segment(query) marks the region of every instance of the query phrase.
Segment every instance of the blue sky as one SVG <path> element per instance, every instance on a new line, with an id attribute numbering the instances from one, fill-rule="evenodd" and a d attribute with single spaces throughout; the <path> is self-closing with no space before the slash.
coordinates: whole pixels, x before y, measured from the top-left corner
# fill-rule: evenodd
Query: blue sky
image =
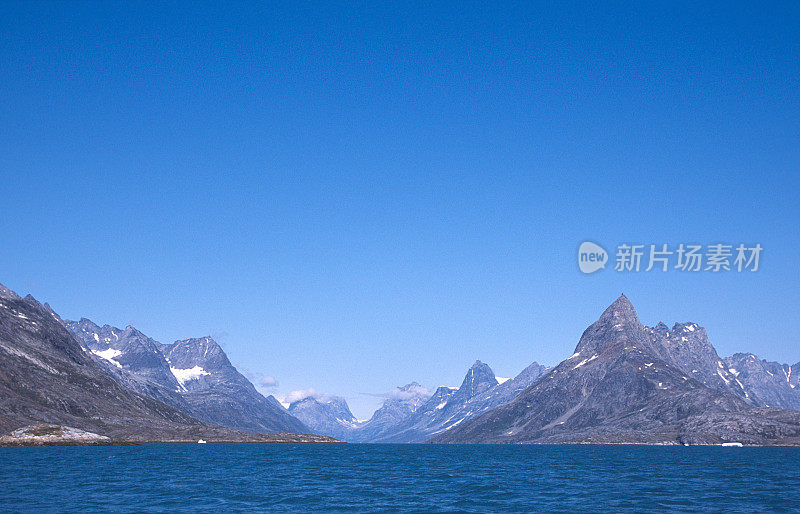
<path id="1" fill-rule="evenodd" d="M 0 5 L 0 195 L 2 199 L 0 283 L 51 304 L 62 316 L 137 328 L 163 342 L 209 334 L 218 337 L 234 363 L 253 376 L 276 377 L 275 395 L 309 387 L 346 397 L 357 416 L 367 417 L 390 388 L 415 380 L 426 386 L 457 385 L 475 358 L 488 362 L 499 376 L 512 376 L 534 360 L 553 365 L 571 353 L 582 331 L 623 291 L 630 297 L 644 323 L 695 321 L 704 326 L 721 354 L 750 350 L 772 360 L 799 362 L 800 221 L 800 8 L 797 4 L 677 3 L 332 3 L 206 4 L 19 2 Z M 579 273 L 576 249 L 587 238 L 613 251 L 617 243 L 760 243 L 765 249 L 757 273 Z"/>

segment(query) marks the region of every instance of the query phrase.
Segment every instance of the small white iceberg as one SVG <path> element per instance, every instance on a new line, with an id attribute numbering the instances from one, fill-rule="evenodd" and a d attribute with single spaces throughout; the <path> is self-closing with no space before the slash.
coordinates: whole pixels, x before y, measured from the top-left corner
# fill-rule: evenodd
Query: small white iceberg
<path id="1" fill-rule="evenodd" d="M 196 442 L 199 444 L 205 444 L 208 442 L 202 439 L 200 439 Z"/>
<path id="2" fill-rule="evenodd" d="M 743 445 L 742 443 L 738 442 L 725 442 L 727 443 L 722 443 L 721 446 L 726 447 L 742 447 Z"/>

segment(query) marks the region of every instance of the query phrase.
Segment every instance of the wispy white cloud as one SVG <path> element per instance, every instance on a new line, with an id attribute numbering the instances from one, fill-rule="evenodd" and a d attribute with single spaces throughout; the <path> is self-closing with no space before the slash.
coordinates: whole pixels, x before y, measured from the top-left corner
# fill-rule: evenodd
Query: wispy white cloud
<path id="1" fill-rule="evenodd" d="M 427 398 L 431 396 L 432 392 L 423 386 L 417 385 L 407 387 L 405 388 L 395 388 L 387 394 L 387 398 L 398 400 L 406 400 L 418 398 Z"/>
<path id="2" fill-rule="evenodd" d="M 426 399 L 432 396 L 433 392 L 426 388 L 418 384 L 411 384 L 402 388 L 400 387 L 396 387 L 389 392 L 377 393 L 359 393 L 365 395 L 394 400 Z"/>
<path id="3" fill-rule="evenodd" d="M 283 401 L 286 403 L 292 403 L 303 400 L 307 398 L 315 398 L 319 395 L 313 387 L 305 389 L 293 391 L 284 396 Z"/>

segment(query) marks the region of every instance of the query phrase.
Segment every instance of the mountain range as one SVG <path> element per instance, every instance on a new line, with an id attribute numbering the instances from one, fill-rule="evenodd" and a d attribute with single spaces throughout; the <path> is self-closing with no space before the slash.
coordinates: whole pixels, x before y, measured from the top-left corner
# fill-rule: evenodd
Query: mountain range
<path id="1" fill-rule="evenodd" d="M 330 396 L 308 397 L 292 403 L 289 408 L 289 412 L 299 418 L 316 433 L 327 435 L 351 442 L 398 443 L 417 443 L 422 442 L 467 420 L 511 400 L 537 380 L 548 369 L 534 362 L 514 378 L 498 381 L 490 366 L 477 360 L 467 372 L 459 388 L 441 386 L 432 394 L 414 381 L 390 393 L 381 407 L 366 422 L 358 422 L 349 409 L 344 399 Z"/>
<path id="2" fill-rule="evenodd" d="M 740 378 L 748 368 L 731 370 L 718 356 L 702 328 L 693 323 L 677 324 L 670 330 L 661 324 L 653 328 L 643 326 L 629 300 L 623 294 L 583 333 L 573 355 L 551 370 L 510 402 L 493 409 L 433 438 L 435 443 L 638 443 L 661 444 L 716 444 L 730 442 L 753 444 L 800 444 L 800 412 L 765 406 L 765 394 L 748 388 Z"/>
<path id="3" fill-rule="evenodd" d="M 87 320 L 64 321 L 46 304 L 42 305 L 30 296 L 22 298 L 0 284 L 0 433 L 43 424 L 60 426 L 125 441 L 166 441 L 202 439 L 240 441 L 328 441 L 311 433 L 351 442 L 415 443 L 597 443 L 716 444 L 724 442 L 771 445 L 800 444 L 800 366 L 766 361 L 748 352 L 721 359 L 703 328 L 694 322 L 643 326 L 629 300 L 622 294 L 582 335 L 573 354 L 552 369 L 534 362 L 512 379 L 499 379 L 488 365 L 478 360 L 468 370 L 459 387 L 441 386 L 432 391 L 413 381 L 386 394 L 382 406 L 366 421 L 357 420 L 342 397 L 320 394 L 303 394 L 285 408 L 275 397 L 262 395 L 231 363 L 223 350 L 210 336 L 162 344 L 130 326 L 121 329 Z"/>
<path id="4" fill-rule="evenodd" d="M 85 351 L 70 333 L 62 319 L 46 304 L 42 305 L 29 295 L 24 299 L 0 284 L 0 434 L 29 426 L 45 424 L 73 428 L 117 440 L 132 441 L 189 441 L 201 439 L 219 441 L 325 441 L 330 440 L 306 434 L 248 434 L 234 429 L 200 421 L 183 410 L 163 402 L 148 394 L 142 394 L 126 382 L 109 373 L 110 368 L 101 366 L 97 359 L 108 361 L 121 358 L 112 368 L 124 370 L 122 362 L 138 362 L 146 371 L 141 376 L 150 376 L 159 365 L 157 359 L 152 359 L 137 350 L 124 359 L 121 352 L 101 350 L 102 356 Z M 150 383 L 161 391 L 167 387 L 153 379 Z M 142 346 L 148 342 L 132 332 Z"/>
<path id="5" fill-rule="evenodd" d="M 129 325 L 123 330 L 106 325 L 101 327 L 83 317 L 80 321 L 66 321 L 65 325 L 75 338 L 86 348 L 114 379 L 124 386 L 143 395 L 150 396 L 179 409 L 202 421 L 225 426 L 252 433 L 269 432 L 309 432 L 308 427 L 287 412 L 276 400 L 265 398 L 230 362 L 221 347 L 210 337 L 186 339 L 169 344 L 160 344 Z"/>

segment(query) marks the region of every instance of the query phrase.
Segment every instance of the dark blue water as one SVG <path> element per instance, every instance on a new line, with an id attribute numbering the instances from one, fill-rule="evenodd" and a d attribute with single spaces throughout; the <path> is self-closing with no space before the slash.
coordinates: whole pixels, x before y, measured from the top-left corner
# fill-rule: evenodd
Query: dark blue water
<path id="1" fill-rule="evenodd" d="M 729 511 L 800 511 L 800 448 L 737 448 L 609 446 L 468 446 L 388 445 L 152 444 L 139 447 L 0 448 L 0 509 L 13 511 L 48 510 L 120 509 L 133 511 L 196 510 L 369 511 L 530 511 L 534 510 Z"/>

